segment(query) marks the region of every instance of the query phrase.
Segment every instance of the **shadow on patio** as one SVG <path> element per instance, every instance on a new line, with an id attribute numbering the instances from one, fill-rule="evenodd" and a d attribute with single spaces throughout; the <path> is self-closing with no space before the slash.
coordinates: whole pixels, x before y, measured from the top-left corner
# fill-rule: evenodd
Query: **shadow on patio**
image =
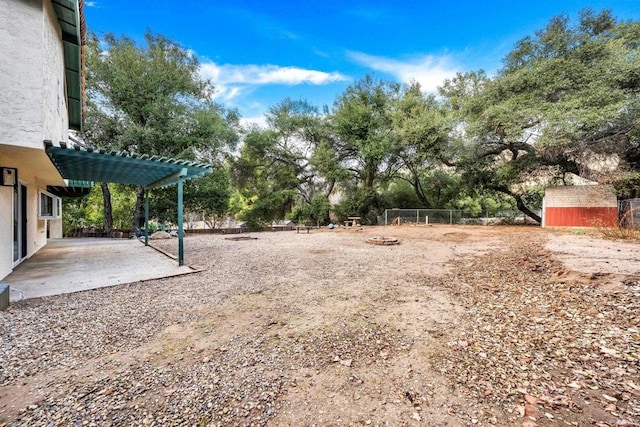
<path id="1" fill-rule="evenodd" d="M 75 238 L 73 239 L 51 239 L 44 248 L 14 269 L 15 270 L 1 281 L 10 285 L 10 299 L 11 303 L 26 299 L 75 292 L 147 280 L 163 278 L 192 273 L 198 271 L 186 266 L 178 266 L 176 261 L 135 239 L 121 239 Z"/>

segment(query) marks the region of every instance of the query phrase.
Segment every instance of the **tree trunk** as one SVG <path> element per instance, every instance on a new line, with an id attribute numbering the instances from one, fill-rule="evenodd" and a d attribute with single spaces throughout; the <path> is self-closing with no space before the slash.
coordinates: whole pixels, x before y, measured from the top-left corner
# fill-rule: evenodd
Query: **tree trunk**
<path id="1" fill-rule="evenodd" d="M 107 182 L 101 182 L 101 186 L 103 199 L 104 215 L 104 228 L 107 235 L 112 232 L 113 226 L 113 215 L 110 190 Z"/>
<path id="2" fill-rule="evenodd" d="M 413 177 L 413 184 L 416 195 L 425 208 L 430 209 L 431 206 L 428 200 L 421 182 L 417 172 L 416 173 L 412 168 L 411 172 Z"/>
<path id="3" fill-rule="evenodd" d="M 540 224 L 542 223 L 542 218 L 538 215 L 529 209 L 524 203 L 521 196 L 517 195 L 513 198 L 515 198 L 518 210 L 519 210 Z"/>
<path id="4" fill-rule="evenodd" d="M 143 187 L 139 187 L 137 191 L 137 195 L 132 226 L 132 230 L 138 228 L 142 230 L 144 227 L 144 218 L 145 220 L 144 211 L 144 205 L 145 191 Z"/>
<path id="5" fill-rule="evenodd" d="M 532 219 L 542 225 L 542 218 L 526 206 L 523 200 L 521 195 L 515 193 L 508 189 L 504 188 L 499 188 L 498 190 L 512 197 L 516 200 L 516 205 L 519 211 L 520 211 Z"/>

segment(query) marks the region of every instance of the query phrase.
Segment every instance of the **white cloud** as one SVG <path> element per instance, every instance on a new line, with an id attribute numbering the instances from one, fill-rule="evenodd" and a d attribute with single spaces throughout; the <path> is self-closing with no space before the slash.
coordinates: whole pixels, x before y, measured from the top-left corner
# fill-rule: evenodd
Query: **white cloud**
<path id="1" fill-rule="evenodd" d="M 203 77 L 211 80 L 216 88 L 216 96 L 228 101 L 236 97 L 243 91 L 252 87 L 268 85 L 298 85 L 302 84 L 317 85 L 323 85 L 335 82 L 348 80 L 347 77 L 337 72 L 326 72 L 295 67 L 283 67 L 275 65 L 235 65 L 229 64 L 219 65 L 213 62 L 201 63 L 200 73 Z"/>
<path id="2" fill-rule="evenodd" d="M 295 67 L 282 67 L 278 65 L 233 65 L 229 64 L 219 65 L 213 62 L 208 62 L 201 65 L 201 71 L 204 76 L 222 84 L 228 84 L 239 83 L 256 85 L 275 84 L 283 84 L 290 85 L 305 84 L 321 85 L 334 82 L 347 80 L 347 77 L 337 72 L 327 73 L 323 71 L 311 70 Z"/>
<path id="3" fill-rule="evenodd" d="M 97 2 L 95 1 L 87 1 L 83 4 L 88 7 L 93 7 L 97 6 Z"/>
<path id="4" fill-rule="evenodd" d="M 240 121 L 241 125 L 247 128 L 249 128 L 253 126 L 257 126 L 265 130 L 268 126 L 265 115 L 260 115 L 258 116 L 248 117 L 244 117 L 240 119 Z"/>
<path id="5" fill-rule="evenodd" d="M 349 52 L 350 58 L 356 62 L 377 71 L 388 73 L 403 82 L 409 82 L 413 80 L 419 82 L 423 90 L 431 92 L 436 91 L 438 86 L 442 84 L 444 80 L 449 79 L 455 76 L 456 72 L 460 71 L 460 67 L 455 64 L 450 56 L 441 56 L 427 55 L 413 58 L 407 61 L 403 61 L 389 58 L 370 55 L 359 52 Z"/>

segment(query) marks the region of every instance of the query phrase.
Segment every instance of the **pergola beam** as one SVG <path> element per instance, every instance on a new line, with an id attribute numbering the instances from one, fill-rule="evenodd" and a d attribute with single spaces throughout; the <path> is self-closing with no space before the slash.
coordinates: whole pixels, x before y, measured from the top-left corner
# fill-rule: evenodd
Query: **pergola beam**
<path id="1" fill-rule="evenodd" d="M 188 173 L 187 168 L 181 168 L 180 170 L 174 173 L 145 186 L 145 190 L 162 187 L 178 183 L 179 182 L 186 177 Z"/>
<path id="2" fill-rule="evenodd" d="M 184 265 L 183 216 L 184 182 L 213 172 L 212 166 L 190 161 L 155 156 L 139 155 L 125 152 L 107 151 L 102 148 L 89 148 L 76 144 L 72 147 L 62 141 L 59 147 L 53 146 L 52 141 L 45 141 L 45 146 L 47 153 L 63 178 L 68 179 L 102 182 L 114 182 L 141 186 L 145 192 L 145 245 L 148 245 L 149 229 L 149 193 L 151 189 L 173 185 L 178 185 L 178 200 L 179 266 Z"/>

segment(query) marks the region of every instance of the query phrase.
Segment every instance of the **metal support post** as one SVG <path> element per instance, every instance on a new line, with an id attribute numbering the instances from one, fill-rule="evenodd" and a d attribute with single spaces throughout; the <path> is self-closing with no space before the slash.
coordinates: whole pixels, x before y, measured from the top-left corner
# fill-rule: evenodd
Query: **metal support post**
<path id="1" fill-rule="evenodd" d="M 149 239 L 149 189 L 145 189 L 145 242 L 145 246 L 149 245 L 148 241 Z"/>
<path id="2" fill-rule="evenodd" d="M 179 266 L 184 266 L 184 250 L 183 237 L 184 233 L 183 228 L 183 179 L 179 179 L 178 182 L 178 217 L 178 235 L 179 239 L 178 244 L 179 245 L 178 252 L 178 258 Z"/>

